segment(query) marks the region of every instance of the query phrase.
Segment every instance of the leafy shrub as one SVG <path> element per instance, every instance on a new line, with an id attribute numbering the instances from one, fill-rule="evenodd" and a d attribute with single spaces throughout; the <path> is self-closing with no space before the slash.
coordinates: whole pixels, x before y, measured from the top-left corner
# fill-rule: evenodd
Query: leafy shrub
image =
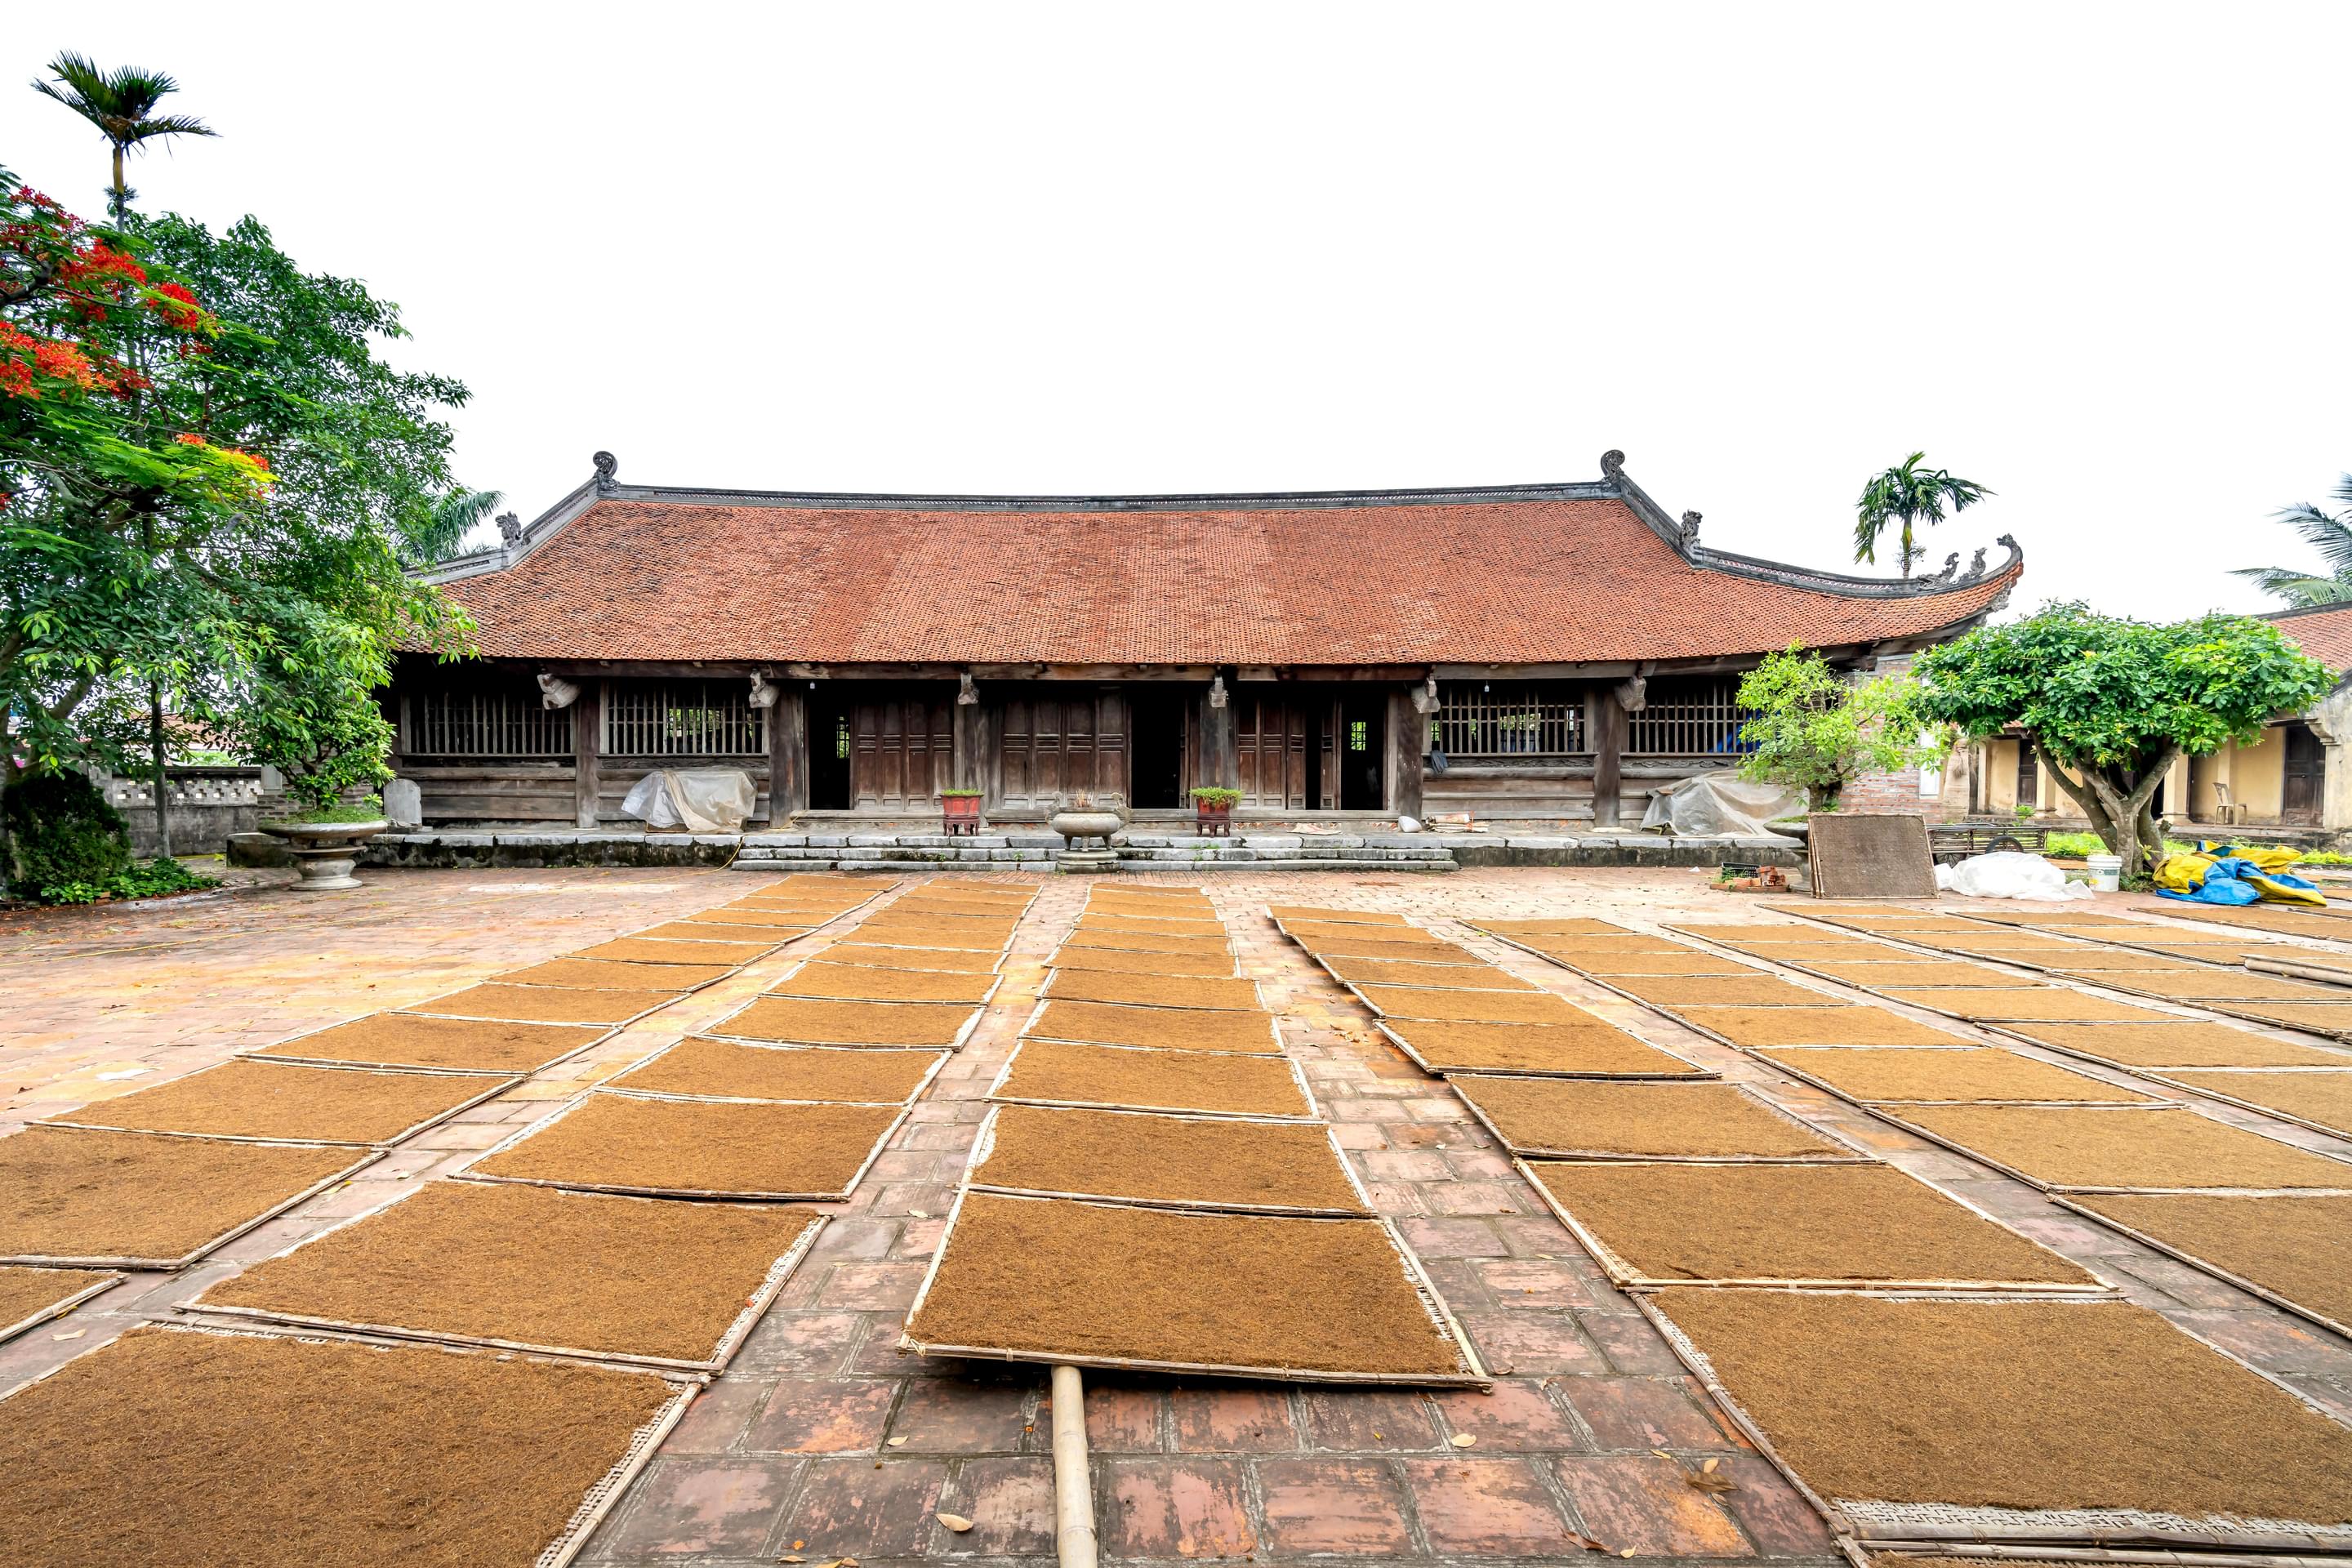
<path id="1" fill-rule="evenodd" d="M 1190 795 L 1197 803 L 1210 806 L 1233 806 L 1243 797 L 1239 790 L 1218 787 L 1200 787 L 1190 790 Z"/>
<path id="2" fill-rule="evenodd" d="M 72 881 L 43 888 L 39 893 L 41 901 L 53 904 L 87 904 L 107 900 L 137 899 L 219 887 L 219 879 L 190 871 L 174 858 L 159 858 L 143 867 L 134 866 L 100 882 Z"/>
<path id="3" fill-rule="evenodd" d="M 8 887 L 21 896 L 46 899 L 47 889 L 76 884 L 103 884 L 130 868 L 131 856 L 127 821 L 80 773 L 67 771 L 38 774 L 14 784 L 0 798 L 0 857 Z"/>
<path id="4" fill-rule="evenodd" d="M 300 825 L 320 825 L 372 822 L 383 818 L 381 796 L 372 795 L 356 803 L 339 802 L 323 805 L 303 805 L 268 820 L 273 823 Z"/>

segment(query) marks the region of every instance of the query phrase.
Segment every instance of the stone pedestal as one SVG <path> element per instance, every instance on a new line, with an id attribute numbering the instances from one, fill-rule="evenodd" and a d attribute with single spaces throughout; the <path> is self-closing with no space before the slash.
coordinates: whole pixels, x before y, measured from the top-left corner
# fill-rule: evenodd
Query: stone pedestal
<path id="1" fill-rule="evenodd" d="M 1124 815 L 1118 811 L 1081 807 L 1058 811 L 1049 818 L 1048 827 L 1064 837 L 1068 846 L 1054 857 L 1057 869 L 1066 873 L 1096 874 L 1117 871 L 1119 858 L 1110 844 L 1110 837 L 1125 827 Z"/>

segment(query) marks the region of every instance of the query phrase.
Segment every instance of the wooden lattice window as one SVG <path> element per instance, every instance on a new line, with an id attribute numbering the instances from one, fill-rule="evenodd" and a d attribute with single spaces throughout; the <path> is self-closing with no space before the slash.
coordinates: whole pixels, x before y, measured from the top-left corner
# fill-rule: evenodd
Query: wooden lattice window
<path id="1" fill-rule="evenodd" d="M 570 758 L 573 755 L 572 714 L 569 709 L 547 710 L 536 688 L 509 689 L 486 689 L 430 691 L 419 694 L 411 705 L 404 752 L 415 756 L 494 759 Z"/>
<path id="2" fill-rule="evenodd" d="M 1441 684 L 1439 713 L 1432 720 L 1432 744 L 1452 759 L 1538 759 L 1565 757 L 1587 752 L 1584 704 L 1580 688 L 1533 682 Z"/>
<path id="3" fill-rule="evenodd" d="M 1737 704 L 1738 676 L 1653 679 L 1647 682 L 1645 708 L 1628 714 L 1626 754 L 1633 756 L 1738 756 L 1755 748 L 1739 738 L 1739 728 L 1756 713 Z"/>
<path id="4" fill-rule="evenodd" d="M 603 753 L 615 757 L 749 757 L 764 755 L 767 750 L 766 710 L 751 704 L 748 686 L 742 682 L 688 681 L 614 682 L 608 684 L 603 727 Z"/>

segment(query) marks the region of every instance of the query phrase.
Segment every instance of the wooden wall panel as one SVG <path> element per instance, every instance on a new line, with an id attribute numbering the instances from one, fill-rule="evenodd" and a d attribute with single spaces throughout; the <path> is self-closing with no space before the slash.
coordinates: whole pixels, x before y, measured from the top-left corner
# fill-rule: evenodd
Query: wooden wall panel
<path id="1" fill-rule="evenodd" d="M 1129 787 L 1128 706 L 1125 695 L 1115 689 L 1076 689 L 1036 687 L 992 705 L 989 732 L 994 753 L 989 808 L 1014 811 L 1049 811 L 1058 797 L 1080 792 L 1127 794 Z"/>

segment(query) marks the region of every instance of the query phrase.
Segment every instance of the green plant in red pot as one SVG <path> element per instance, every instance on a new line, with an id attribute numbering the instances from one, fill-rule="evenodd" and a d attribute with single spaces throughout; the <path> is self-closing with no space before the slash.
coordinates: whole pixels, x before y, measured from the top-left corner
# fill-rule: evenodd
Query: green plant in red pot
<path id="1" fill-rule="evenodd" d="M 1196 807 L 1196 830 L 1199 837 L 1230 837 L 1232 810 L 1241 798 L 1239 790 L 1219 787 L 1193 788 L 1190 793 Z"/>
<path id="2" fill-rule="evenodd" d="M 977 836 L 981 824 L 982 792 L 976 790 L 946 790 L 940 792 L 944 830 L 950 836 Z"/>

